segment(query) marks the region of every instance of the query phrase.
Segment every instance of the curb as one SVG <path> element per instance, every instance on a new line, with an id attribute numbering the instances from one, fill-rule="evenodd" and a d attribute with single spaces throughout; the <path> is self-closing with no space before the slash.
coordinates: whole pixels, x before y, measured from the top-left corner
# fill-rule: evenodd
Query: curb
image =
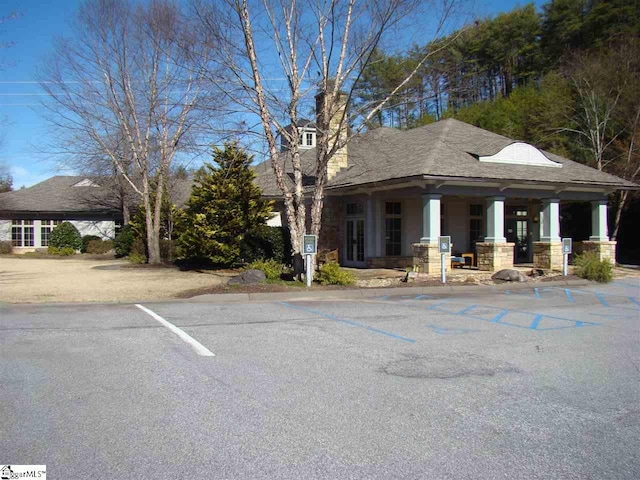
<path id="1" fill-rule="evenodd" d="M 343 299 L 365 299 L 383 296 L 406 295 L 421 295 L 434 294 L 445 295 L 468 294 L 488 294 L 510 290 L 523 290 L 543 287 L 566 286 L 588 286 L 595 283 L 585 280 L 558 280 L 541 283 L 511 283 L 507 282 L 497 285 L 454 285 L 403 287 L 369 288 L 338 290 L 306 291 L 295 292 L 251 293 L 243 293 L 205 294 L 182 300 L 187 303 L 203 303 L 218 304 L 279 301 L 294 300 Z"/>

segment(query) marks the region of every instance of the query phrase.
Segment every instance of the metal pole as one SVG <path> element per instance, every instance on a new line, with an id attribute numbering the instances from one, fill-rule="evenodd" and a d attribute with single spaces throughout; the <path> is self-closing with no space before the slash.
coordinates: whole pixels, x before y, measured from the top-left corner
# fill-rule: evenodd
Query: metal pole
<path id="1" fill-rule="evenodd" d="M 446 272 L 445 263 L 446 255 L 447 254 L 443 253 L 441 255 L 441 281 L 442 283 L 446 283 Z"/>
<path id="2" fill-rule="evenodd" d="M 568 254 L 564 253 L 563 256 L 563 275 L 566 276 L 568 275 Z"/>
<path id="3" fill-rule="evenodd" d="M 312 281 L 311 274 L 311 255 L 307 254 L 309 255 L 306 255 L 306 285 L 307 287 L 311 287 L 311 279 Z"/>

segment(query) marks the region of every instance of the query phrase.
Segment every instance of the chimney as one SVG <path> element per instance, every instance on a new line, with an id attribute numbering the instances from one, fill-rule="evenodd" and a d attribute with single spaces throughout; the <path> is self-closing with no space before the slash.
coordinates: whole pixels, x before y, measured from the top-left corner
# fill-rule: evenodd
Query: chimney
<path id="1" fill-rule="evenodd" d="M 323 135 L 327 134 L 329 136 L 328 145 L 330 151 L 336 141 L 341 143 L 346 141 L 348 133 L 346 113 L 347 95 L 343 92 L 338 92 L 336 104 L 332 106 L 328 104 L 326 97 L 330 97 L 333 91 L 335 83 L 332 81 L 327 81 L 327 96 L 322 91 L 316 95 L 316 113 L 317 119 L 316 123 L 317 129 L 318 143 Z M 346 142 L 344 146 L 338 149 L 329 160 L 327 167 L 327 179 L 330 180 L 342 169 L 348 167 L 348 154 Z M 329 123 L 327 132 L 321 131 L 322 120 L 324 111 L 332 107 L 330 112 Z M 340 128 L 341 119 L 344 125 Z"/>

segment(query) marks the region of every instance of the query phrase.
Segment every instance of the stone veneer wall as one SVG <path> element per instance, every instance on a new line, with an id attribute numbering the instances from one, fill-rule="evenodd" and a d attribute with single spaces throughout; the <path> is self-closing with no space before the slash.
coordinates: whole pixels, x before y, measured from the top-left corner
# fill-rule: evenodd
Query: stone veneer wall
<path id="1" fill-rule="evenodd" d="M 563 266 L 563 261 L 562 242 L 533 242 L 533 262 L 535 268 L 547 270 L 562 270 Z"/>
<path id="2" fill-rule="evenodd" d="M 583 252 L 593 252 L 597 255 L 600 260 L 608 260 L 615 265 L 616 253 L 616 241 L 582 241 Z"/>
<path id="3" fill-rule="evenodd" d="M 477 265 L 479 270 L 490 271 L 498 271 L 507 268 L 513 268 L 514 250 L 515 243 L 491 243 L 479 242 L 476 244 L 477 256 Z"/>
<path id="4" fill-rule="evenodd" d="M 340 249 L 342 243 L 341 230 L 341 226 L 343 222 L 342 209 L 342 205 L 336 201 L 325 201 L 325 205 L 323 209 L 322 218 L 322 227 L 320 231 L 320 235 L 318 241 L 318 251 Z"/>
<path id="5" fill-rule="evenodd" d="M 440 274 L 441 270 L 441 255 L 437 244 L 414 243 L 412 244 L 413 256 L 413 265 L 418 273 L 435 274 Z M 450 271 L 450 263 L 451 255 L 446 253 L 445 262 L 445 267 L 446 271 Z"/>
<path id="6" fill-rule="evenodd" d="M 413 264 L 414 257 L 372 257 L 367 260 L 369 268 L 402 268 L 411 267 Z"/>

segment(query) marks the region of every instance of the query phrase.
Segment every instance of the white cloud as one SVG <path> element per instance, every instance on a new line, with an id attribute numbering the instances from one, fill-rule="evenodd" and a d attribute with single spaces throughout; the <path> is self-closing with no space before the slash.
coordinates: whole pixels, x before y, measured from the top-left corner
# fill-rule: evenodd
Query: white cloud
<path id="1" fill-rule="evenodd" d="M 46 179 L 52 175 L 44 173 L 40 171 L 32 171 L 20 166 L 12 165 L 10 167 L 10 171 L 13 178 L 13 188 L 17 190 L 21 188 L 22 186 L 29 187 Z"/>

